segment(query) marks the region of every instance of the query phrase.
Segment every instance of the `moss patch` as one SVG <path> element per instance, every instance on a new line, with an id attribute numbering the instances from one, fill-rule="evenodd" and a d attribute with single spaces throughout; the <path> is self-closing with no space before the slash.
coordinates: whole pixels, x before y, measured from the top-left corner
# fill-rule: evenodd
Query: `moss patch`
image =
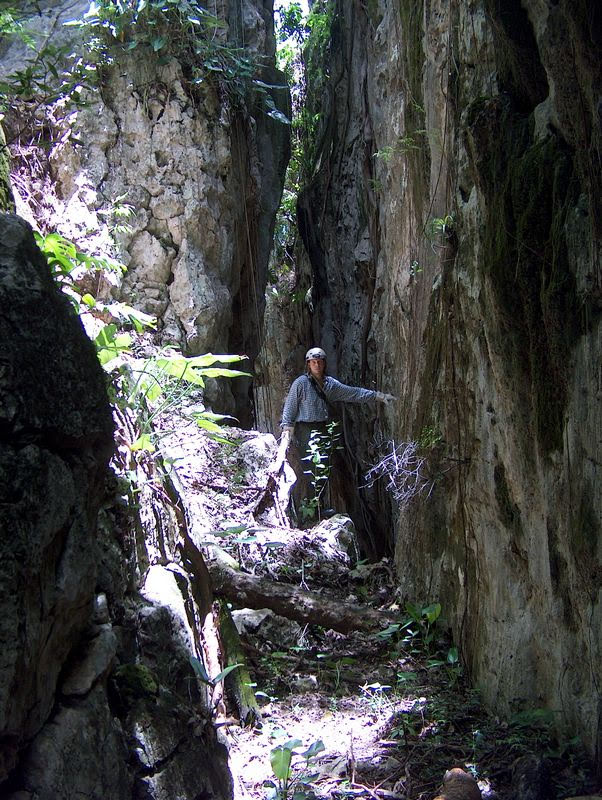
<path id="1" fill-rule="evenodd" d="M 522 528 L 520 515 L 520 511 L 517 505 L 511 498 L 506 478 L 505 467 L 501 462 L 494 467 L 494 475 L 495 497 L 498 505 L 499 513 L 499 517 L 505 527 L 517 534 L 522 536 Z"/>
<path id="2" fill-rule="evenodd" d="M 527 13 L 519 0 L 486 0 L 486 5 L 492 29 L 498 75 L 501 88 L 512 97 L 517 108 L 529 113 L 548 96 L 548 86 L 546 73 L 540 60 L 538 47 L 531 23 Z"/>
<path id="3" fill-rule="evenodd" d="M 486 199 L 487 219 L 481 268 L 486 274 L 494 290 L 502 337 L 515 383 L 518 404 L 530 409 L 532 426 L 544 454 L 561 448 L 573 345 L 581 331 L 579 305 L 574 277 L 569 265 L 565 223 L 568 211 L 577 204 L 580 190 L 572 153 L 559 137 L 551 136 L 542 141 L 532 142 L 531 119 L 517 113 L 497 99 L 468 110 L 469 136 L 478 184 Z"/>
<path id="4" fill-rule="evenodd" d="M 424 134 L 426 127 L 426 120 L 423 95 L 422 74 L 425 58 L 423 43 L 423 26 L 424 0 L 418 0 L 411 2 L 400 0 L 399 11 L 402 33 L 404 38 L 403 47 L 408 94 L 404 113 L 405 135 L 412 138 L 413 142 L 420 147 L 408 151 L 408 161 L 411 174 L 409 184 L 412 188 L 413 201 L 419 218 L 422 214 L 423 202 L 427 195 L 430 169 L 430 150 L 428 140 Z"/>
<path id="5" fill-rule="evenodd" d="M 15 206 L 10 183 L 10 158 L 4 133 L 0 126 L 0 211 L 9 212 L 15 212 Z"/>
<path id="6" fill-rule="evenodd" d="M 152 671 L 143 664 L 125 664 L 117 667 L 111 675 L 110 684 L 110 694 L 112 703 L 116 708 L 118 715 L 123 715 L 140 700 L 155 700 L 159 689 L 159 685 Z"/>

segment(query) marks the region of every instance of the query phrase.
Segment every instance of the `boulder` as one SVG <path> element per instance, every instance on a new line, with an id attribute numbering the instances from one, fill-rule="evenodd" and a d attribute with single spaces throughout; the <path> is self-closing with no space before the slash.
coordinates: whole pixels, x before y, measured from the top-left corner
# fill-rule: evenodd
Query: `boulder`
<path id="1" fill-rule="evenodd" d="M 13 215 L 1 214 L 0 219 L 0 428 L 3 434 L 0 449 L 0 640 L 4 643 L 0 657 L 0 739 L 7 743 L 0 751 L 0 782 L 15 765 L 20 751 L 40 729 L 52 711 L 59 674 L 88 622 L 93 608 L 96 562 L 95 520 L 104 489 L 105 469 L 113 447 L 113 428 L 103 375 L 93 347 L 66 297 L 59 292 L 27 223 Z"/>

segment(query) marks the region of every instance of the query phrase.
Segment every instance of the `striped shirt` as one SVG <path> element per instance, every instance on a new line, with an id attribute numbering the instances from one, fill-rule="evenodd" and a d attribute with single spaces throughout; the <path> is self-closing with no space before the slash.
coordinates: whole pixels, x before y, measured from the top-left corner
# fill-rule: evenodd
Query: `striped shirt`
<path id="1" fill-rule="evenodd" d="M 293 381 L 283 408 L 281 426 L 292 426 L 297 422 L 321 422 L 329 420 L 329 412 L 327 404 L 319 395 L 308 375 L 302 375 Z M 329 376 L 325 376 L 321 389 L 330 403 L 339 402 L 366 403 L 376 399 L 376 391 L 357 387 L 348 386 Z"/>

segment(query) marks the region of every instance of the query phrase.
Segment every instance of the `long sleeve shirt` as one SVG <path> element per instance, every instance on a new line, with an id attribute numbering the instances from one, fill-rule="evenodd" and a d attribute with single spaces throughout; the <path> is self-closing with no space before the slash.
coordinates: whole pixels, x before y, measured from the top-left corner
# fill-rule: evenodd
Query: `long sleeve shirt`
<path id="1" fill-rule="evenodd" d="M 308 375 L 302 375 L 293 381 L 284 405 L 281 423 L 282 427 L 292 426 L 297 422 L 321 422 L 329 420 L 329 412 L 327 404 L 319 395 Z M 348 386 L 329 376 L 325 376 L 321 389 L 327 400 L 332 403 L 340 401 L 344 402 L 363 403 L 371 402 L 376 399 L 377 391 L 356 387 Z"/>

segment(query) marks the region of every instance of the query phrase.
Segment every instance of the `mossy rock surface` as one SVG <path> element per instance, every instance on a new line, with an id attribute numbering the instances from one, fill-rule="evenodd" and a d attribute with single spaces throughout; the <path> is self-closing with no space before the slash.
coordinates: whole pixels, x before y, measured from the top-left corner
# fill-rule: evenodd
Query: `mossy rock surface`
<path id="1" fill-rule="evenodd" d="M 519 394 L 523 396 L 522 407 L 530 409 L 531 425 L 543 454 L 561 448 L 572 361 L 572 350 L 582 330 L 579 299 L 568 255 L 566 217 L 578 203 L 581 191 L 573 153 L 559 136 L 553 135 L 534 142 L 532 117 L 518 113 L 508 102 L 479 100 L 467 113 L 477 183 L 485 196 L 487 212 L 484 254 L 481 267 L 494 291 L 500 335 L 504 342 L 509 369 Z"/>
<path id="2" fill-rule="evenodd" d="M 159 687 L 158 681 L 152 671 L 146 666 L 142 664 L 125 664 L 117 667 L 111 675 L 110 684 L 111 696 L 120 714 L 125 713 L 139 701 L 144 700 L 154 701 L 158 695 Z"/>
<path id="3" fill-rule="evenodd" d="M 0 211 L 14 213 L 15 209 L 15 205 L 10 182 L 10 157 L 3 129 L 0 126 Z"/>

